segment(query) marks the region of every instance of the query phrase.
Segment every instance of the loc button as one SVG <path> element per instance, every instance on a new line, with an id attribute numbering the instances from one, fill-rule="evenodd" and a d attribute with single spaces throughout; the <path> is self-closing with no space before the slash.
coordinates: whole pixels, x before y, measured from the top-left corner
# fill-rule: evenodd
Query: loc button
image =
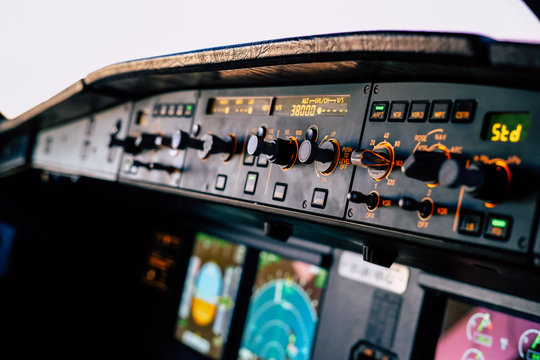
<path id="1" fill-rule="evenodd" d="M 512 220 L 509 216 L 493 215 L 489 215 L 488 219 L 485 232 L 485 236 L 497 240 L 505 240 L 509 237 L 511 226 Z"/>

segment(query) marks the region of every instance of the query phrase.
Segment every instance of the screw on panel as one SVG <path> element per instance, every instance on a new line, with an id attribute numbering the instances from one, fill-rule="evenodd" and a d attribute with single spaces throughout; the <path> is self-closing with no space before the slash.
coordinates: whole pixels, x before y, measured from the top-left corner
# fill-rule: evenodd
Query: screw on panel
<path id="1" fill-rule="evenodd" d="M 377 94 L 378 94 L 380 90 L 380 86 L 379 85 L 375 85 L 374 89 L 374 93 Z"/>
<path id="2" fill-rule="evenodd" d="M 348 211 L 347 215 L 349 216 L 347 217 L 351 217 L 349 218 L 353 217 L 353 210 L 351 207 Z"/>
<path id="3" fill-rule="evenodd" d="M 307 208 L 308 205 L 307 200 L 304 200 L 302 204 L 302 206 L 304 209 Z"/>
<path id="4" fill-rule="evenodd" d="M 527 238 L 524 236 L 523 236 L 518 239 L 518 246 L 523 249 L 527 247 Z"/>
<path id="5" fill-rule="evenodd" d="M 364 88 L 364 93 L 367 94 L 368 94 L 370 90 L 370 86 L 368 85 L 367 84 Z"/>

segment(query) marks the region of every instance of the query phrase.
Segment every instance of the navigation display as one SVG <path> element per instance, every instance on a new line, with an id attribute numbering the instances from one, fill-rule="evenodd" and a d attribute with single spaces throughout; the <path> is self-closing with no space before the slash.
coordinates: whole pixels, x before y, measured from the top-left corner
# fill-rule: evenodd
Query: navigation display
<path id="1" fill-rule="evenodd" d="M 540 323 L 492 310 L 484 307 L 472 305 L 455 300 L 449 299 L 447 305 L 444 319 L 442 332 L 437 345 L 435 360 L 451 359 L 472 360 L 488 360 L 492 359 L 505 360 L 525 359 L 530 360 L 540 360 Z"/>
<path id="2" fill-rule="evenodd" d="M 293 261 L 268 252 L 261 252 L 259 259 L 257 276 L 249 307 L 238 359 L 243 360 L 256 360 L 260 359 L 269 360 L 300 360 L 309 359 L 318 320 L 317 313 L 322 292 L 325 286 L 328 271 L 317 266 L 298 261 Z"/>
<path id="3" fill-rule="evenodd" d="M 178 314 L 175 338 L 193 349 L 214 359 L 221 358 L 223 347 L 227 340 L 228 333 L 236 298 L 246 252 L 246 246 L 231 243 L 204 233 L 198 233 L 195 238 L 195 247 L 189 264 Z"/>

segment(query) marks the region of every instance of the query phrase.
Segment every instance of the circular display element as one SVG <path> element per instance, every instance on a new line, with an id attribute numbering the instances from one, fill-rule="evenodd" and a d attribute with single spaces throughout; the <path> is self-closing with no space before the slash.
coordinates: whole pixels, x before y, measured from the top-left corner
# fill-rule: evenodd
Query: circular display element
<path id="1" fill-rule="evenodd" d="M 473 348 L 466 350 L 465 352 L 462 356 L 461 360 L 485 360 L 485 358 L 483 354 L 480 350 Z"/>
<path id="2" fill-rule="evenodd" d="M 467 324 L 466 332 L 467 334 L 467 338 L 471 341 L 482 346 L 491 347 L 493 343 L 493 337 L 489 333 L 493 329 L 493 325 L 491 321 L 490 314 L 486 312 L 487 313 L 477 313 L 471 316 Z"/>
<path id="3" fill-rule="evenodd" d="M 195 284 L 196 288 L 191 307 L 192 316 L 195 323 L 201 326 L 206 326 L 213 321 L 217 310 L 218 298 L 221 293 L 223 283 L 221 270 L 217 264 L 213 262 L 208 262 L 202 266 L 196 281 Z"/>
<path id="4" fill-rule="evenodd" d="M 540 358 L 540 331 L 536 329 L 529 329 L 524 332 L 521 336 L 519 340 L 518 347 L 519 353 L 521 358 L 534 359 L 537 357 Z"/>
<path id="5" fill-rule="evenodd" d="M 287 279 L 277 279 L 267 283 L 253 295 L 251 309 L 254 309 L 249 315 L 249 321 L 246 326 L 244 342 L 245 346 L 262 359 L 284 360 L 289 359 L 309 359 L 312 341 L 317 323 L 317 316 L 311 300 L 304 290 L 297 283 Z"/>

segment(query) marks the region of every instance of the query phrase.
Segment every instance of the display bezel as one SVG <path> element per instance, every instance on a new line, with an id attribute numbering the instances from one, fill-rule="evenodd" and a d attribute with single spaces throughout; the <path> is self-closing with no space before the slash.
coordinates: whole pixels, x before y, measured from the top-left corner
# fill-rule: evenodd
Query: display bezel
<path id="1" fill-rule="evenodd" d="M 332 256 L 325 252 L 321 252 L 316 249 L 305 247 L 301 244 L 288 244 L 266 237 L 261 233 L 242 232 L 228 228 L 214 227 L 208 228 L 194 225 L 185 231 L 191 236 L 184 236 L 188 244 L 184 249 L 188 254 L 183 253 L 181 258 L 185 260 L 185 265 L 179 269 L 181 273 L 176 280 L 179 287 L 175 293 L 172 305 L 168 311 L 168 318 L 172 320 L 166 330 L 171 346 L 179 356 L 189 356 L 189 358 L 203 360 L 211 358 L 189 347 L 175 338 L 177 316 L 185 283 L 185 276 L 187 272 L 188 262 L 194 252 L 195 236 L 199 231 L 234 244 L 246 246 L 247 250 L 232 316 L 227 339 L 222 348 L 221 359 L 237 357 L 244 329 L 248 306 L 252 296 L 259 256 L 262 251 L 272 252 L 283 257 L 304 262 L 321 267 L 328 271 L 325 287 L 322 290 L 317 313 L 319 319 L 324 307 L 324 300 L 329 281 Z M 311 351 L 313 351 L 318 330 L 318 323 L 314 333 L 314 339 Z"/>

